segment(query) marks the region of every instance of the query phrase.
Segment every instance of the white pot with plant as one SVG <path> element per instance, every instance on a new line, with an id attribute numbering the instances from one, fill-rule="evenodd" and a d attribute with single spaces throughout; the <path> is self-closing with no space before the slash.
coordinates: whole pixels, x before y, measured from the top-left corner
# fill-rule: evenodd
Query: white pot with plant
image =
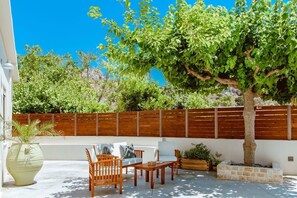
<path id="1" fill-rule="evenodd" d="M 43 164 L 43 154 L 39 144 L 34 142 L 34 138 L 38 135 L 59 135 L 54 129 L 54 125 L 51 123 L 45 123 L 41 124 L 39 120 L 35 120 L 25 125 L 21 124 L 16 121 L 12 121 L 12 126 L 13 130 L 12 132 L 13 138 L 8 138 L 15 142 L 11 146 L 8 153 L 6 161 L 7 171 L 11 174 L 15 181 L 15 185 L 19 186 L 28 185 L 35 183 L 34 179 L 36 174 L 39 172 Z"/>

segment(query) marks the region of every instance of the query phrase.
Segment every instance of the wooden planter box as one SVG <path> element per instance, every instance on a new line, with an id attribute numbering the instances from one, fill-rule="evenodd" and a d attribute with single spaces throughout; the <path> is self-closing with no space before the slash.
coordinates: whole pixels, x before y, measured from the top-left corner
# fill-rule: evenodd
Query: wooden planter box
<path id="1" fill-rule="evenodd" d="M 181 159 L 181 168 L 184 169 L 198 170 L 202 171 L 206 171 L 210 170 L 210 166 L 208 162 L 205 160 L 188 159 Z"/>

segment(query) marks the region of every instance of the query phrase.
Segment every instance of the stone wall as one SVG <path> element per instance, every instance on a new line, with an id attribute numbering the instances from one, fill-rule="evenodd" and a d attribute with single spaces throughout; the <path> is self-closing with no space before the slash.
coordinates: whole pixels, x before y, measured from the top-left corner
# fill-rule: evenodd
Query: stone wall
<path id="1" fill-rule="evenodd" d="M 279 184 L 283 182 L 283 172 L 280 168 L 279 164 L 278 163 L 274 163 L 272 164 L 272 168 L 259 167 L 241 166 L 235 165 L 231 165 L 231 161 L 224 161 L 217 166 L 217 178 L 220 179 L 233 180 L 246 181 L 262 183 L 274 183 Z"/>

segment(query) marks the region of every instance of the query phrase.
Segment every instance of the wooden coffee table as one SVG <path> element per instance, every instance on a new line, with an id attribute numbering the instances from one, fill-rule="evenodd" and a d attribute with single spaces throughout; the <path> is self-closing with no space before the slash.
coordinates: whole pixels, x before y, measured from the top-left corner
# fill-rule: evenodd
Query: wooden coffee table
<path id="1" fill-rule="evenodd" d="M 154 178 L 153 173 L 156 169 L 157 170 L 156 174 L 158 178 L 158 170 L 161 169 L 161 184 L 165 184 L 165 169 L 166 167 L 170 167 L 171 169 L 171 180 L 174 180 L 174 166 L 175 162 L 173 161 L 169 161 L 171 162 L 162 162 L 158 163 L 155 165 L 149 166 L 147 163 L 134 166 L 134 185 L 137 186 L 137 170 L 145 170 L 146 183 L 147 182 L 149 182 L 149 176 L 150 174 L 150 179 L 151 189 L 155 188 L 154 187 Z"/>

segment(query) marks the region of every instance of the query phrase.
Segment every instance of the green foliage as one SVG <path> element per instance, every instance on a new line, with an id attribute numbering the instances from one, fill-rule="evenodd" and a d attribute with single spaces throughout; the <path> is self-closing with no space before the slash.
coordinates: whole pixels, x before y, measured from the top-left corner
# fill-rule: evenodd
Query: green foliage
<path id="1" fill-rule="evenodd" d="M 217 93 L 216 98 L 217 99 L 210 101 L 212 107 L 230 106 L 236 106 L 236 105 L 235 101 L 232 101 L 233 97 L 232 99 L 232 96 L 228 95 L 218 94 Z"/>
<path id="2" fill-rule="evenodd" d="M 60 133 L 54 130 L 54 124 L 50 123 L 42 123 L 41 125 L 39 120 L 35 120 L 26 125 L 20 124 L 20 123 L 16 121 L 12 121 L 13 132 L 12 130 L 13 137 L 14 136 L 16 136 L 20 143 L 31 143 L 36 136 L 40 135 L 53 136 L 60 135 Z"/>
<path id="3" fill-rule="evenodd" d="M 174 104 L 170 97 L 167 95 L 163 95 L 161 90 L 155 82 L 149 82 L 146 78 L 142 78 L 129 76 L 121 79 L 118 88 L 117 111 L 138 111 L 142 110 L 165 109 L 171 109 Z"/>
<path id="4" fill-rule="evenodd" d="M 89 80 L 81 74 L 81 70 L 70 56 L 66 55 L 61 57 L 50 52 L 46 54 L 43 53 L 40 47 L 36 46 L 30 47 L 26 45 L 26 50 L 27 54 L 23 56 L 19 56 L 19 60 L 20 82 L 15 84 L 14 83 L 13 104 L 13 113 L 65 113 L 100 112 L 108 110 L 107 105 L 98 102 L 98 93 L 92 88 Z"/>
<path id="5" fill-rule="evenodd" d="M 220 163 L 222 162 L 221 156 L 223 155 L 217 152 L 215 154 L 211 154 L 210 157 L 210 159 L 212 163 L 212 165 L 216 166 Z"/>
<path id="6" fill-rule="evenodd" d="M 187 109 L 192 109 L 205 108 L 210 107 L 210 103 L 208 98 L 204 95 L 202 95 L 196 92 L 191 93 L 187 94 L 187 96 L 184 105 L 186 110 Z"/>
<path id="7" fill-rule="evenodd" d="M 285 3 L 281 0 L 277 0 L 274 4 L 267 0 L 253 1 L 248 7 L 245 0 L 237 0 L 234 8 L 230 11 L 222 7 L 207 6 L 200 0 L 192 6 L 187 4 L 186 0 L 178 0 L 175 5 L 171 5 L 166 15 L 162 19 L 158 14 L 157 9 L 147 0 L 142 0 L 139 4 L 140 13 L 133 9 L 127 4 L 124 16 L 125 23 L 121 26 L 112 20 L 101 18 L 101 23 L 108 27 L 108 34 L 106 38 L 107 44 L 100 46 L 109 60 L 116 65 L 121 72 L 145 74 L 152 68 L 160 69 L 168 81 L 176 86 L 197 91 L 204 91 L 211 87 L 215 87 L 212 91 L 218 91 L 229 86 L 237 88 L 243 93 L 250 89 L 255 94 L 261 95 L 266 99 L 272 98 L 280 102 L 286 102 L 297 95 L 297 88 L 296 84 L 297 76 L 297 38 L 296 34 L 297 28 L 297 1 L 293 0 Z"/>
<path id="8" fill-rule="evenodd" d="M 196 159 L 209 161 L 211 158 L 210 150 L 207 147 L 207 146 L 202 143 L 197 144 L 193 144 L 192 142 L 192 144 L 194 147 L 188 150 L 184 151 L 184 157 L 187 159 Z"/>

